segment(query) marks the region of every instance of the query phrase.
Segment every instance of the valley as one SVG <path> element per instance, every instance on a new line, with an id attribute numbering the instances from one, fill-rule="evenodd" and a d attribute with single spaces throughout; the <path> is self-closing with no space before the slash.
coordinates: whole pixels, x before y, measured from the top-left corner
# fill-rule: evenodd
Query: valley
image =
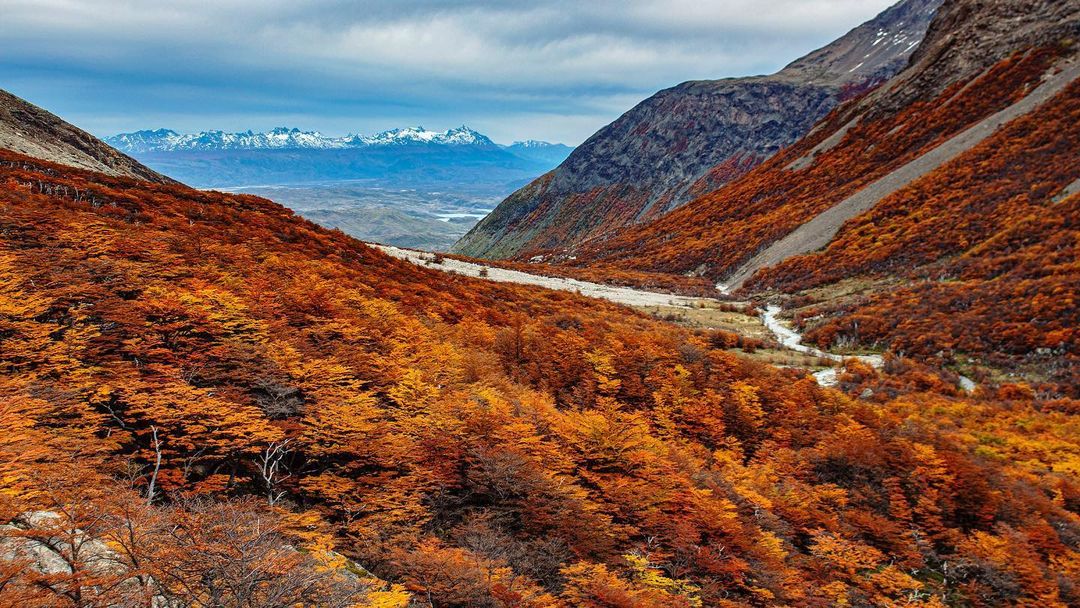
<path id="1" fill-rule="evenodd" d="M 881 355 L 859 355 L 845 356 L 827 352 L 801 344 L 802 336 L 779 318 L 781 307 L 769 303 L 759 314 L 752 314 L 749 302 L 703 297 L 691 297 L 595 283 L 576 279 L 539 275 L 441 256 L 436 253 L 376 244 L 370 244 L 390 256 L 439 271 L 498 282 L 506 282 L 571 292 L 583 296 L 607 300 L 645 312 L 657 318 L 697 329 L 731 331 L 752 341 L 762 340 L 764 349 L 741 349 L 742 353 L 757 360 L 787 367 L 803 367 L 814 371 L 814 376 L 822 386 L 836 385 L 836 366 L 851 358 L 879 369 L 884 365 Z"/>
<path id="2" fill-rule="evenodd" d="M 114 135 L 105 140 L 147 165 L 195 187 L 260 195 L 280 202 L 307 218 L 357 238 L 422 249 L 446 251 L 512 191 L 561 162 L 573 149 L 565 145 L 531 140 L 501 146 L 480 133 L 464 126 L 437 132 L 418 127 L 399 128 L 368 135 L 327 136 L 318 132 L 280 127 L 265 133 L 208 131 L 182 134 L 168 129 L 144 130 Z"/>
<path id="3" fill-rule="evenodd" d="M 1014 379 L 1029 382 L 1045 395 L 1080 395 L 1080 368 L 1074 286 L 1080 279 L 1074 248 L 1077 198 L 1071 189 L 1080 168 L 1076 153 L 1078 62 L 1071 32 L 1077 27 L 1078 8 L 1070 3 L 1031 2 L 1028 11 L 1004 1 L 970 15 L 951 2 L 897 76 L 833 109 L 801 139 L 753 167 L 695 192 L 696 197 L 658 216 L 621 226 L 607 215 L 619 211 L 577 194 L 549 197 L 555 177 L 544 177 L 506 199 L 453 249 L 523 266 L 541 260 L 544 272 L 630 286 L 663 283 L 655 277 L 678 277 L 668 283 L 676 290 L 705 279 L 740 299 L 756 298 L 781 303 L 817 349 L 856 353 L 884 351 L 912 356 L 950 374 L 957 369 L 977 381 Z M 579 218 L 560 216 L 567 207 L 612 230 L 581 236 Z M 578 151 L 619 145 L 621 135 L 604 130 Z M 550 176 L 573 169 L 574 154 Z M 634 170 L 653 173 L 653 164 L 641 162 Z M 1027 25 L 1001 29 L 1003 21 Z M 847 285 L 863 286 L 843 295 Z M 716 103 L 732 102 L 721 94 Z"/>
<path id="4" fill-rule="evenodd" d="M 439 271 L 498 282 L 514 283 L 570 292 L 593 298 L 606 300 L 632 307 L 659 306 L 670 306 L 692 308 L 707 304 L 717 304 L 718 300 L 661 293 L 589 282 L 570 278 L 552 277 L 512 270 L 451 258 L 446 258 L 435 253 L 377 244 L 371 245 L 390 256 L 421 266 L 429 267 Z"/>
<path id="5" fill-rule="evenodd" d="M 372 180 L 362 181 L 351 181 L 293 185 L 229 187 L 216 188 L 221 191 L 253 194 L 279 202 L 308 219 L 328 228 L 336 228 L 360 240 L 382 242 L 404 247 L 436 251 L 446 251 L 479 220 L 490 212 L 503 193 L 495 186 L 477 186 L 446 184 L 442 186 L 459 190 L 427 191 L 422 183 L 413 188 L 401 188 L 403 184 Z"/>
<path id="6" fill-rule="evenodd" d="M 618 8 L 541 0 L 529 3 L 218 3 L 147 12 L 140 2 L 68 0 L 69 19 L 42 19 L 39 6 L 2 11 L 19 31 L 0 60 L 0 76 L 96 132 L 120 133 L 105 140 L 14 94 L 0 91 L 0 608 L 1074 608 L 1080 597 L 1080 0 L 914 0 L 785 4 L 632 2 Z M 464 117 L 515 143 L 503 146 L 468 126 L 355 131 L 360 126 L 458 123 Z M 140 129 L 158 124 L 228 126 L 231 130 Z M 282 127 L 256 131 L 272 124 L 324 124 L 336 134 Z M 584 142 L 576 148 L 529 139 L 536 135 Z M 61 52 L 74 40 L 78 63 Z"/>

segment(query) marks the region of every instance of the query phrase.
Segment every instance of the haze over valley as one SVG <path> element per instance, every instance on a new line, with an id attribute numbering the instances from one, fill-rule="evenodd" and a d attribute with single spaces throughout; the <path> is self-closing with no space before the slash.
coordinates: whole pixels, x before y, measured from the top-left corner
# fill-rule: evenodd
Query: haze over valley
<path id="1" fill-rule="evenodd" d="M 363 240 L 438 251 L 447 250 L 510 193 L 559 164 L 573 149 L 565 145 L 532 140 L 502 146 L 480 133 L 464 126 L 439 132 L 416 127 L 394 129 L 369 136 L 351 134 L 332 138 L 316 132 L 280 127 L 265 133 L 208 131 L 184 135 L 168 129 L 143 130 L 106 137 L 105 141 L 154 169 L 197 187 L 264 195 L 325 226 L 338 229 Z"/>

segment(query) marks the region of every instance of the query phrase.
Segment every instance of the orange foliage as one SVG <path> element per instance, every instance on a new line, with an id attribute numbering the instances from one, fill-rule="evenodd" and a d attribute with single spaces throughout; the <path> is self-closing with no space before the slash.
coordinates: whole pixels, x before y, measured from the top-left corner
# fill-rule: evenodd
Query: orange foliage
<path id="1" fill-rule="evenodd" d="M 1044 392 L 1080 395 L 1080 307 L 1080 259 L 1076 256 L 1080 233 L 1080 197 L 1060 194 L 1080 170 L 1074 146 L 1080 138 L 1080 85 L 1075 84 L 1040 109 L 1009 124 L 982 145 L 877 205 L 873 210 L 848 223 L 825 251 L 792 259 L 756 275 L 756 286 L 793 290 L 804 289 L 854 276 L 903 278 L 902 286 L 874 291 L 865 297 L 809 308 L 803 316 L 823 318 L 807 335 L 819 344 L 856 343 L 872 345 L 947 364 L 957 361 L 1006 367 L 1040 367 L 1046 382 Z"/>
<path id="2" fill-rule="evenodd" d="M 955 83 L 937 98 L 918 101 L 894 114 L 859 116 L 860 106 L 856 101 L 838 108 L 810 135 L 736 181 L 691 202 L 656 221 L 624 231 L 613 238 L 583 244 L 571 265 L 674 274 L 696 273 L 717 282 L 763 248 L 875 180 L 915 158 L 980 119 L 1012 104 L 1039 80 L 1061 51 L 1055 47 L 1018 53 L 972 81 Z M 814 162 L 804 169 L 786 168 L 855 118 L 862 118 L 844 134 L 839 144 L 814 156 Z"/>
<path id="3" fill-rule="evenodd" d="M 266 200 L 111 178 L 0 152 L 0 423 L 0 507 L 7 522 L 31 510 L 57 511 L 77 496 L 89 496 L 85 513 L 121 513 L 113 521 L 163 521 L 186 534 L 172 554 L 147 530 L 154 580 L 199 578 L 204 572 L 261 580 L 255 594 L 278 590 L 272 572 L 301 577 L 295 587 L 317 593 L 325 580 L 306 569 L 307 557 L 280 549 L 285 540 L 337 564 L 330 546 L 402 589 L 363 583 L 366 605 L 400 606 L 403 587 L 431 606 L 727 606 L 933 603 L 947 594 L 958 603 L 989 597 L 1058 607 L 1078 602 L 1075 538 L 1079 536 L 1076 430 L 1033 402 L 1011 402 L 1008 422 L 1036 426 L 1050 453 L 998 429 L 994 406 L 920 394 L 872 405 L 817 386 L 807 378 L 740 359 L 702 337 L 603 302 L 437 273 L 391 259 L 341 234 L 316 227 Z M 0 603 L 26 602 L 27 585 L 3 583 L 37 576 L 22 564 L 0 560 Z M 92 472 L 49 499 L 46 472 L 84 469 Z M 217 552 L 250 546 L 240 571 Z M 958 431 L 941 424 L 970 415 L 974 422 Z M 996 454 L 1024 454 L 1025 464 L 1007 465 Z M 88 530 L 93 518 L 78 516 L 74 528 Z M 963 435 L 983 428 L 988 441 Z M 97 594 L 106 583 L 82 585 Z"/>

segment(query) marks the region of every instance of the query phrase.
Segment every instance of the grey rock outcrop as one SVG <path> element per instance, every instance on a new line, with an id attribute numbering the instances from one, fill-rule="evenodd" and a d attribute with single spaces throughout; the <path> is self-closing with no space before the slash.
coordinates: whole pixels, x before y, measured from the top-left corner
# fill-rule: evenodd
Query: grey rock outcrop
<path id="1" fill-rule="evenodd" d="M 117 176 L 131 177 L 157 183 L 176 183 L 172 180 L 143 165 L 134 159 L 116 150 L 101 140 L 54 115 L 4 90 L 0 90 L 0 148 L 56 163 Z"/>

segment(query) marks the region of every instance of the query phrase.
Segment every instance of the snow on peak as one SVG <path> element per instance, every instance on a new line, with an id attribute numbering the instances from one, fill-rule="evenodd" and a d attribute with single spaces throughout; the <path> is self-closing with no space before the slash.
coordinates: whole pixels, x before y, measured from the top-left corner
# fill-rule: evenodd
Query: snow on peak
<path id="1" fill-rule="evenodd" d="M 256 133 L 252 131 L 229 133 L 219 130 L 211 130 L 198 133 L 181 134 L 169 129 L 145 130 L 132 133 L 123 133 L 112 137 L 104 138 L 106 142 L 125 152 L 132 153 L 191 150 L 286 149 L 295 148 L 327 148 L 344 147 L 332 138 L 327 138 L 314 131 L 301 131 L 295 128 L 278 127 L 267 133 Z"/>
<path id="2" fill-rule="evenodd" d="M 427 130 L 420 126 L 394 129 L 386 131 L 367 137 L 360 137 L 362 141 L 368 145 L 401 145 L 419 143 L 425 143 L 445 145 L 495 145 L 489 138 L 463 125 L 443 132 L 439 132 Z"/>
<path id="3" fill-rule="evenodd" d="M 545 148 L 555 146 L 560 144 L 555 144 L 545 141 L 530 139 L 529 140 L 515 141 L 510 147 L 531 148 Z"/>
<path id="4" fill-rule="evenodd" d="M 218 130 L 203 131 L 199 133 L 181 134 L 168 129 L 142 130 L 131 133 L 124 133 L 105 138 L 106 142 L 127 153 L 139 153 L 169 151 L 267 149 L 336 149 L 386 145 L 428 144 L 460 146 L 495 146 L 488 137 L 463 125 L 443 132 L 425 130 L 422 126 L 398 128 L 368 136 L 353 134 L 342 137 L 327 137 L 316 131 L 302 131 L 296 128 L 276 127 L 265 133 L 256 133 L 251 131 L 228 133 Z"/>
<path id="5" fill-rule="evenodd" d="M 447 130 L 443 135 L 447 143 L 459 145 L 494 145 L 492 141 L 484 135 L 463 125 L 460 127 Z"/>

